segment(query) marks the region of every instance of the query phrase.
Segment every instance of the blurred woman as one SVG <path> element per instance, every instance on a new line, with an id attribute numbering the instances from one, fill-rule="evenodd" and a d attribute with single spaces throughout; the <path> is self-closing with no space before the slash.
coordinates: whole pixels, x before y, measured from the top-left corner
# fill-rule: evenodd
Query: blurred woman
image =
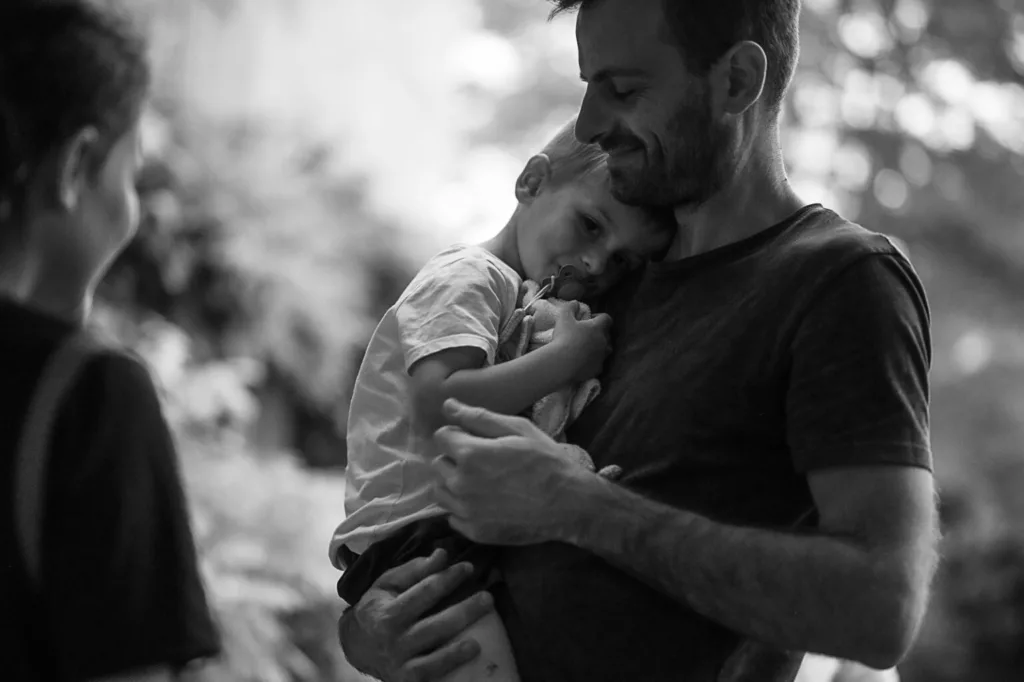
<path id="1" fill-rule="evenodd" d="M 139 209 L 134 179 L 141 163 L 139 121 L 151 81 L 143 44 L 122 21 L 83 2 L 10 0 L 0 8 L 0 458 L 0 544 L 3 548 L 0 624 L 5 680 L 171 680 L 195 660 L 216 654 L 219 644 L 200 580 L 173 445 L 151 378 L 144 366 L 126 354 L 94 345 L 83 330 L 96 284 L 138 227 Z M 63 378 L 63 389 L 50 397 L 53 419 L 41 435 L 37 395 Z M 78 354 L 80 370 L 69 376 L 76 363 L 59 365 Z"/>

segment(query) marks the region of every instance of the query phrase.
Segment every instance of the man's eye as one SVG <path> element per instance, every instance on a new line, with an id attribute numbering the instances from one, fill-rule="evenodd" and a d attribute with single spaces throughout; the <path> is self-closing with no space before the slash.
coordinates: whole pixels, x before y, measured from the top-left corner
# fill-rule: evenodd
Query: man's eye
<path id="1" fill-rule="evenodd" d="M 607 87 L 609 94 L 615 99 L 619 101 L 626 101 L 636 92 L 635 88 L 618 88 L 613 84 L 609 83 Z"/>

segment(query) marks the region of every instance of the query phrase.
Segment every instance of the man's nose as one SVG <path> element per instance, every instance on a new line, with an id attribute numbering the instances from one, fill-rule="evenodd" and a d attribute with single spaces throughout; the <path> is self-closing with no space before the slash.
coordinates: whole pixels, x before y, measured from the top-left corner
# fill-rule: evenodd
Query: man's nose
<path id="1" fill-rule="evenodd" d="M 586 144 L 597 143 L 607 130 L 606 113 L 597 98 L 592 87 L 588 85 L 578 114 L 575 126 L 575 136 L 579 142 Z"/>

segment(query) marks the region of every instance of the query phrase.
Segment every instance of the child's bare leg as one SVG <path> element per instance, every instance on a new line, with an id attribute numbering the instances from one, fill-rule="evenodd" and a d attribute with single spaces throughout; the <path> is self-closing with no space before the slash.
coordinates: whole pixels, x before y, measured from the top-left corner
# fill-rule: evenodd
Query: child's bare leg
<path id="1" fill-rule="evenodd" d="M 510 642 L 503 623 L 497 614 L 493 611 L 466 630 L 462 637 L 474 639 L 480 646 L 480 655 L 475 659 L 444 678 L 442 682 L 520 682 Z"/>

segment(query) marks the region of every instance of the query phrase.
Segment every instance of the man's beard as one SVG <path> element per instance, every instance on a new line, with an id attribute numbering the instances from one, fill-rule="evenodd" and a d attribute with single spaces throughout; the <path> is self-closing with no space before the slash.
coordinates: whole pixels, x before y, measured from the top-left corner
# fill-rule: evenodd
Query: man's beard
<path id="1" fill-rule="evenodd" d="M 606 143 L 609 149 L 635 149 L 642 152 L 643 160 L 641 165 L 628 168 L 610 168 L 612 194 L 620 201 L 629 205 L 656 207 L 695 207 L 705 202 L 722 188 L 726 174 L 725 164 L 729 146 L 728 130 L 712 121 L 706 100 L 696 106 L 680 111 L 670 121 L 666 131 L 653 149 L 645 147 L 638 138 L 624 131 L 611 135 Z"/>

